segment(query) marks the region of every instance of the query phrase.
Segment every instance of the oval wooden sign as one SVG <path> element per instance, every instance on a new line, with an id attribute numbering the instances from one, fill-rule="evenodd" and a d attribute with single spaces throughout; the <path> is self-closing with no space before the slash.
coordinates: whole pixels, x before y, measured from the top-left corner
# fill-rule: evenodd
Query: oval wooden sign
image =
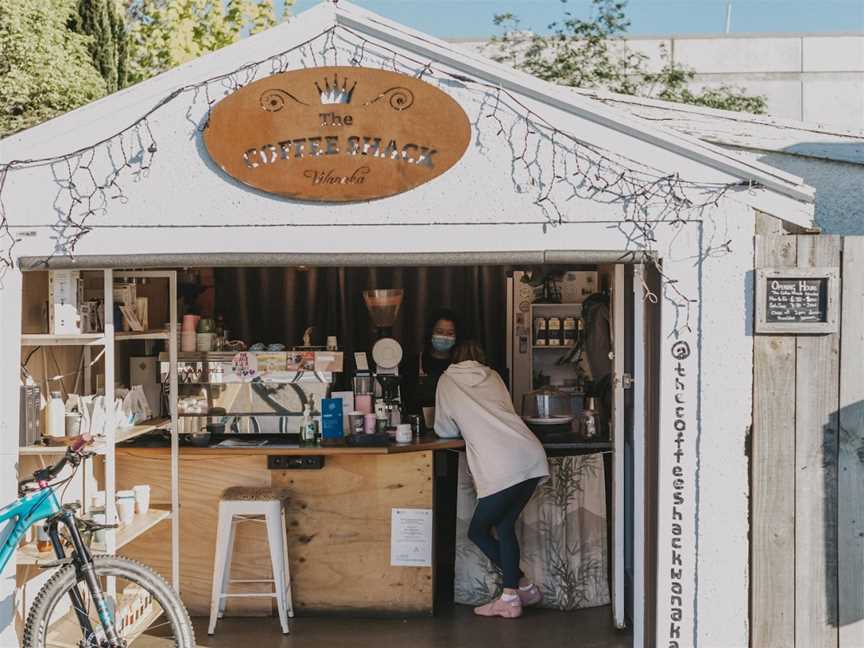
<path id="1" fill-rule="evenodd" d="M 471 131 L 469 119 L 459 104 L 438 88 L 412 77 L 390 71 L 355 67 L 318 67 L 282 73 L 254 82 L 215 104 L 203 138 L 210 157 L 230 176 L 257 189 L 298 199 L 329 202 L 360 201 L 386 197 L 411 189 L 440 175 L 456 164 L 469 146 Z"/>

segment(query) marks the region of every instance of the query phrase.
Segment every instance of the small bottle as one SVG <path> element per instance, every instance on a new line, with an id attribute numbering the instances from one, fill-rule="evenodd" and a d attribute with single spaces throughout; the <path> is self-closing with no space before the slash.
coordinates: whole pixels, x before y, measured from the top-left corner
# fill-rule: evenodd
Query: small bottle
<path id="1" fill-rule="evenodd" d="M 547 322 L 545 318 L 541 317 L 534 318 L 534 346 L 547 346 Z"/>
<path id="2" fill-rule="evenodd" d="M 577 321 L 575 317 L 570 316 L 563 318 L 563 342 L 564 346 L 574 346 L 576 342 L 577 330 Z"/>
<path id="3" fill-rule="evenodd" d="M 36 529 L 36 546 L 38 552 L 43 553 L 50 551 L 52 547 L 52 544 L 49 536 L 47 530 L 44 525 L 38 525 Z"/>
<path id="4" fill-rule="evenodd" d="M 55 391 L 51 393 L 51 398 L 46 407 L 46 426 L 47 436 L 52 437 L 65 437 L 65 406 L 60 392 Z"/>
<path id="5" fill-rule="evenodd" d="M 579 418 L 578 429 L 579 437 L 585 441 L 593 441 L 599 436 L 600 432 L 599 418 L 595 409 L 594 398 L 586 398 L 585 406 Z"/>
<path id="6" fill-rule="evenodd" d="M 311 403 L 307 403 L 304 407 L 303 418 L 301 422 L 300 433 L 300 446 L 316 446 L 320 440 L 318 429 L 317 421 L 313 418 L 311 410 Z"/>
<path id="7" fill-rule="evenodd" d="M 310 445 L 308 435 L 311 428 L 310 424 L 311 420 L 311 411 L 310 406 L 308 403 L 304 405 L 303 413 L 299 428 L 300 442 L 300 446 L 305 446 Z"/>
<path id="8" fill-rule="evenodd" d="M 554 316 L 547 319 L 547 346 L 562 346 L 562 322 L 560 317 Z"/>

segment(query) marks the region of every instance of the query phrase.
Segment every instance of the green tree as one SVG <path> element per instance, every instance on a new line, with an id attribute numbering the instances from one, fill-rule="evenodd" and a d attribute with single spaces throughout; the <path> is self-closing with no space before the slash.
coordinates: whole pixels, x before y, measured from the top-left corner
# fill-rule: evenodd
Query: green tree
<path id="1" fill-rule="evenodd" d="M 247 35 L 257 33 L 275 25 L 276 15 L 273 0 L 128 0 L 129 48 L 129 81 L 134 82 L 140 81 L 233 43 Z"/>
<path id="2" fill-rule="evenodd" d="M 494 21 L 504 32 L 490 40 L 496 61 L 508 63 L 544 80 L 564 85 L 585 88 L 600 88 L 623 94 L 645 96 L 714 108 L 763 114 L 768 106 L 765 96 L 748 96 L 743 89 L 726 85 L 694 91 L 689 88 L 695 77 L 694 71 L 673 62 L 664 49 L 661 53 L 664 64 L 659 72 L 653 73 L 646 70 L 647 55 L 629 49 L 623 37 L 630 25 L 626 12 L 627 0 L 592 0 L 593 16 L 585 20 L 565 9 L 563 20 L 550 24 L 548 36 L 520 30 L 520 19 L 511 13 L 495 15 Z"/>
<path id="3" fill-rule="evenodd" d="M 105 81 L 94 66 L 88 48 L 92 41 L 90 37 L 71 31 L 67 26 L 76 10 L 76 0 L 2 0 L 0 4 L 0 138 L 68 111 L 103 96 L 106 91 Z"/>
<path id="4" fill-rule="evenodd" d="M 70 27 L 73 31 L 92 36 L 89 50 L 95 66 L 105 80 L 108 93 L 112 93 L 126 86 L 127 77 L 127 39 L 123 9 L 119 7 L 116 0 L 78 0 L 77 12 L 73 15 Z"/>

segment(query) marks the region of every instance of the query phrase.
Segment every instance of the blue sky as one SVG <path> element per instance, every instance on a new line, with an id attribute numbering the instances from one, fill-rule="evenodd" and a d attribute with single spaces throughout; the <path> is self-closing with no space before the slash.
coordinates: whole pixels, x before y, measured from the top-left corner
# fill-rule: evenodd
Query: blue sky
<path id="1" fill-rule="evenodd" d="M 352 0 L 358 5 L 412 27 L 442 38 L 467 37 L 487 37 L 496 32 L 491 20 L 496 13 L 511 12 L 521 17 L 524 27 L 542 31 L 567 8 L 583 16 L 589 16 L 590 0 L 569 0 L 565 6 L 558 0 Z M 864 31 L 864 0 L 732 0 L 732 32 L 814 32 Z M 630 32 L 634 34 L 703 33 L 723 31 L 727 0 L 630 0 L 628 14 L 632 22 Z M 296 14 L 316 4 L 321 0 L 296 0 L 292 10 Z"/>

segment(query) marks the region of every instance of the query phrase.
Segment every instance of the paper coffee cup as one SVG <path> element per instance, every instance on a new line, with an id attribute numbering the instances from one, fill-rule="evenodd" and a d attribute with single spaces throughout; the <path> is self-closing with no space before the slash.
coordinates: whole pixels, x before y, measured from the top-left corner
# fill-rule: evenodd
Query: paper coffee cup
<path id="1" fill-rule="evenodd" d="M 135 493 L 131 490 L 117 491 L 117 512 L 119 520 L 123 524 L 129 524 L 134 520 L 135 510 Z"/>
<path id="2" fill-rule="evenodd" d="M 135 508 L 137 514 L 144 514 L 149 511 L 150 501 L 150 485 L 135 485 L 133 489 L 135 500 Z"/>

